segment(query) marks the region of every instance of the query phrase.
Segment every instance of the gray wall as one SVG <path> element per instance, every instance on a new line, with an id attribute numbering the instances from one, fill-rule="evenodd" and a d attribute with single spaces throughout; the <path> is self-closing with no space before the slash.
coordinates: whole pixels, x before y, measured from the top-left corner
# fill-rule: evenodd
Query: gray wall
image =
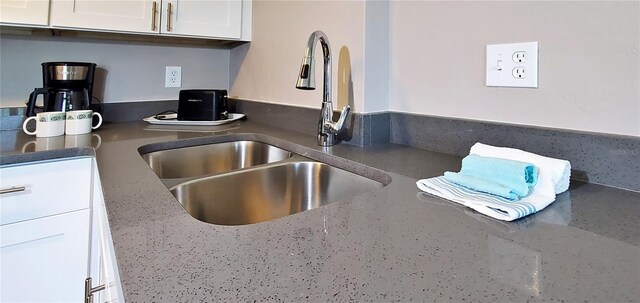
<path id="1" fill-rule="evenodd" d="M 229 81 L 229 50 L 210 46 L 179 45 L 137 42 L 96 40 L 92 39 L 6 35 L 0 36 L 0 107 L 22 107 L 30 92 L 36 87 L 42 87 L 41 63 L 49 61 L 83 61 L 97 63 L 99 70 L 96 75 L 95 95 L 106 103 L 158 100 L 177 100 L 179 89 L 198 88 L 215 88 L 228 89 Z M 165 66 L 182 66 L 182 88 L 164 88 Z"/>
<path id="2" fill-rule="evenodd" d="M 393 1 L 391 5 L 391 44 L 390 109 L 394 111 L 448 117 L 625 135 L 640 136 L 640 1 Z M 485 48 L 486 44 L 539 41 L 539 89 L 511 88 L 493 88 L 485 86 Z"/>
<path id="3" fill-rule="evenodd" d="M 253 1 L 252 41 L 249 47 L 242 46 L 231 51 L 231 96 L 237 96 L 241 99 L 316 108 L 320 107 L 322 100 L 322 87 L 323 71 L 321 46 L 316 48 L 315 58 L 320 62 L 316 67 L 316 91 L 296 90 L 295 84 L 310 33 L 316 30 L 324 30 L 330 41 L 332 56 L 333 84 L 332 97 L 333 105 L 352 103 L 354 112 L 364 112 L 364 53 L 365 1 L 270 1 Z M 343 95 L 340 90 L 351 84 L 347 81 L 352 79 L 352 90 L 353 100 L 341 100 L 340 96 L 350 96 L 349 92 Z M 349 71 L 351 75 L 344 75 Z"/>
<path id="4" fill-rule="evenodd" d="M 135 43 L 6 36 L 0 38 L 0 107 L 19 106 L 33 88 L 40 85 L 40 62 L 52 60 L 83 60 L 96 62 L 106 70 L 104 100 L 108 102 L 166 99 L 176 99 L 178 89 L 164 89 L 164 65 L 183 65 L 184 87 L 227 87 L 231 81 L 231 95 L 244 99 L 318 108 L 322 90 L 312 92 L 295 90 L 294 85 L 307 36 L 315 29 L 323 29 L 330 36 L 335 58 L 341 46 L 349 47 L 356 112 L 388 110 L 428 115 L 624 135 L 640 137 L 640 1 L 393 1 L 387 4 L 368 1 L 254 1 L 253 42 L 234 49 L 229 73 L 230 50 Z M 485 46 L 489 44 L 540 41 L 540 80 L 538 89 L 506 88 L 489 88 L 484 85 Z M 382 35 L 383 40 L 389 40 L 389 50 L 376 41 L 375 30 L 380 23 L 389 25 L 389 33 Z M 366 98 L 365 88 L 386 84 L 390 87 L 378 87 L 376 97 Z M 338 60 L 334 60 L 334 97 L 339 97 L 337 86 Z M 388 62 L 378 60 L 388 51 Z M 387 71 L 388 76 L 366 77 L 375 75 Z"/>
<path id="5" fill-rule="evenodd" d="M 232 50 L 231 94 L 243 99 L 318 108 L 321 91 L 297 91 L 293 86 L 306 39 L 313 29 L 322 29 L 329 35 L 335 57 L 342 44 L 350 49 L 356 112 L 374 112 L 387 110 L 425 115 L 634 136 L 640 135 L 640 1 L 415 1 L 363 0 L 357 1 L 254 1 L 254 36 L 250 46 Z M 485 48 L 487 44 L 524 42 L 539 41 L 539 89 L 509 88 L 485 87 Z M 334 88 L 340 82 L 334 65 Z"/>

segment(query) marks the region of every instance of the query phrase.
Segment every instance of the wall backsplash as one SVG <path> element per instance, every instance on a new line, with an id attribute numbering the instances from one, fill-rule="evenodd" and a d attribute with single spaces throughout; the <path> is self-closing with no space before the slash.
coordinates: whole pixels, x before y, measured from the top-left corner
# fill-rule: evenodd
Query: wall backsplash
<path id="1" fill-rule="evenodd" d="M 571 178 L 640 192 L 640 154 L 640 138 L 634 137 L 582 132 L 508 124 L 439 117 L 392 112 L 390 116 L 390 142 L 420 148 L 461 156 L 467 156 L 471 146 L 477 142 L 498 146 L 516 148 L 554 158 L 565 159 L 571 162 L 572 173 Z"/>
<path id="2" fill-rule="evenodd" d="M 228 89 L 229 81 L 229 49 L 209 46 L 176 45 L 155 43 L 119 41 L 107 41 L 92 39 L 10 35 L 3 33 L 0 37 L 0 107 L 16 107 L 23 106 L 29 94 L 34 88 L 42 86 L 41 63 L 49 61 L 76 61 L 97 63 L 95 95 L 106 103 L 158 100 L 176 100 L 180 89 L 195 88 L 220 88 Z M 164 88 L 165 66 L 182 66 L 182 88 Z"/>

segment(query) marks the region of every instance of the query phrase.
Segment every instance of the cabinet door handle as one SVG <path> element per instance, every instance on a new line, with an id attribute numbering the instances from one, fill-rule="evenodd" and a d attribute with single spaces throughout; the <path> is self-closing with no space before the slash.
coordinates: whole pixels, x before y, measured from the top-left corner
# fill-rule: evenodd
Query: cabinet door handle
<path id="1" fill-rule="evenodd" d="M 167 32 L 170 32 L 171 30 L 171 21 L 172 5 L 170 1 L 168 4 L 167 2 Z"/>
<path id="2" fill-rule="evenodd" d="M 157 6 L 157 2 L 154 1 L 152 4 L 152 25 L 151 29 L 152 31 L 156 31 L 156 24 Z"/>
<path id="3" fill-rule="evenodd" d="M 7 188 L 1 189 L 0 190 L 0 194 L 5 194 L 17 192 L 25 191 L 26 187 L 24 186 L 15 186 Z"/>
<path id="4" fill-rule="evenodd" d="M 87 303 L 93 303 L 93 293 L 104 290 L 105 289 L 105 285 L 100 285 L 94 288 L 92 288 L 92 279 L 93 278 L 89 277 L 85 279 L 84 290 L 85 288 L 85 298 L 84 302 Z"/>

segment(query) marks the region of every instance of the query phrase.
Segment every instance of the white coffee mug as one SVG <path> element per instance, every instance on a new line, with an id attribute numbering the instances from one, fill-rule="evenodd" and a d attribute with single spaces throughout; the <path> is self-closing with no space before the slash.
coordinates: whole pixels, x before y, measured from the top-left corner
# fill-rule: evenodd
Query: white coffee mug
<path id="1" fill-rule="evenodd" d="M 80 147 L 93 147 L 97 149 L 101 146 L 101 138 L 99 134 L 81 134 L 79 135 L 71 135 L 65 136 L 65 140 L 64 145 L 65 148 Z M 95 137 L 96 143 L 94 144 L 93 140 Z"/>
<path id="2" fill-rule="evenodd" d="M 23 130 L 26 134 L 31 135 L 36 135 L 36 137 L 51 137 L 63 135 L 65 131 L 65 112 L 42 112 L 35 115 L 37 116 L 30 117 L 25 120 L 23 124 Z M 32 120 L 36 120 L 36 131 L 30 132 L 27 128 L 27 123 Z"/>
<path id="3" fill-rule="evenodd" d="M 96 129 L 101 126 L 102 122 L 102 117 L 99 113 L 95 113 L 91 110 L 78 110 L 76 111 L 70 111 L 66 113 L 66 128 L 65 133 L 68 135 L 72 135 L 85 134 L 90 133 L 92 129 Z M 98 117 L 98 122 L 96 126 L 92 126 L 93 115 Z"/>
<path id="4" fill-rule="evenodd" d="M 23 153 L 31 151 L 42 151 L 60 149 L 65 148 L 65 137 L 59 136 L 55 137 L 38 137 L 34 140 L 28 142 L 23 145 L 22 150 Z"/>

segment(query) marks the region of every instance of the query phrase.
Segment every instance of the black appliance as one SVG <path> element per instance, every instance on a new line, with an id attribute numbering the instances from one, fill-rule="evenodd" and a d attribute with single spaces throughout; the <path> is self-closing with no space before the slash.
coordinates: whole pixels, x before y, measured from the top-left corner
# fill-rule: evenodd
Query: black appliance
<path id="1" fill-rule="evenodd" d="M 46 62 L 42 64 L 43 88 L 36 88 L 30 95 L 27 104 L 27 116 L 34 116 L 36 108 L 42 109 L 42 111 L 63 111 L 91 109 L 91 104 L 96 63 L 74 62 Z M 36 106 L 36 102 L 38 95 L 43 95 L 43 107 Z"/>
<path id="2" fill-rule="evenodd" d="M 191 121 L 212 121 L 228 119 L 227 90 L 195 89 L 193 90 L 181 90 L 179 94 L 179 100 L 177 118 L 178 120 Z"/>

